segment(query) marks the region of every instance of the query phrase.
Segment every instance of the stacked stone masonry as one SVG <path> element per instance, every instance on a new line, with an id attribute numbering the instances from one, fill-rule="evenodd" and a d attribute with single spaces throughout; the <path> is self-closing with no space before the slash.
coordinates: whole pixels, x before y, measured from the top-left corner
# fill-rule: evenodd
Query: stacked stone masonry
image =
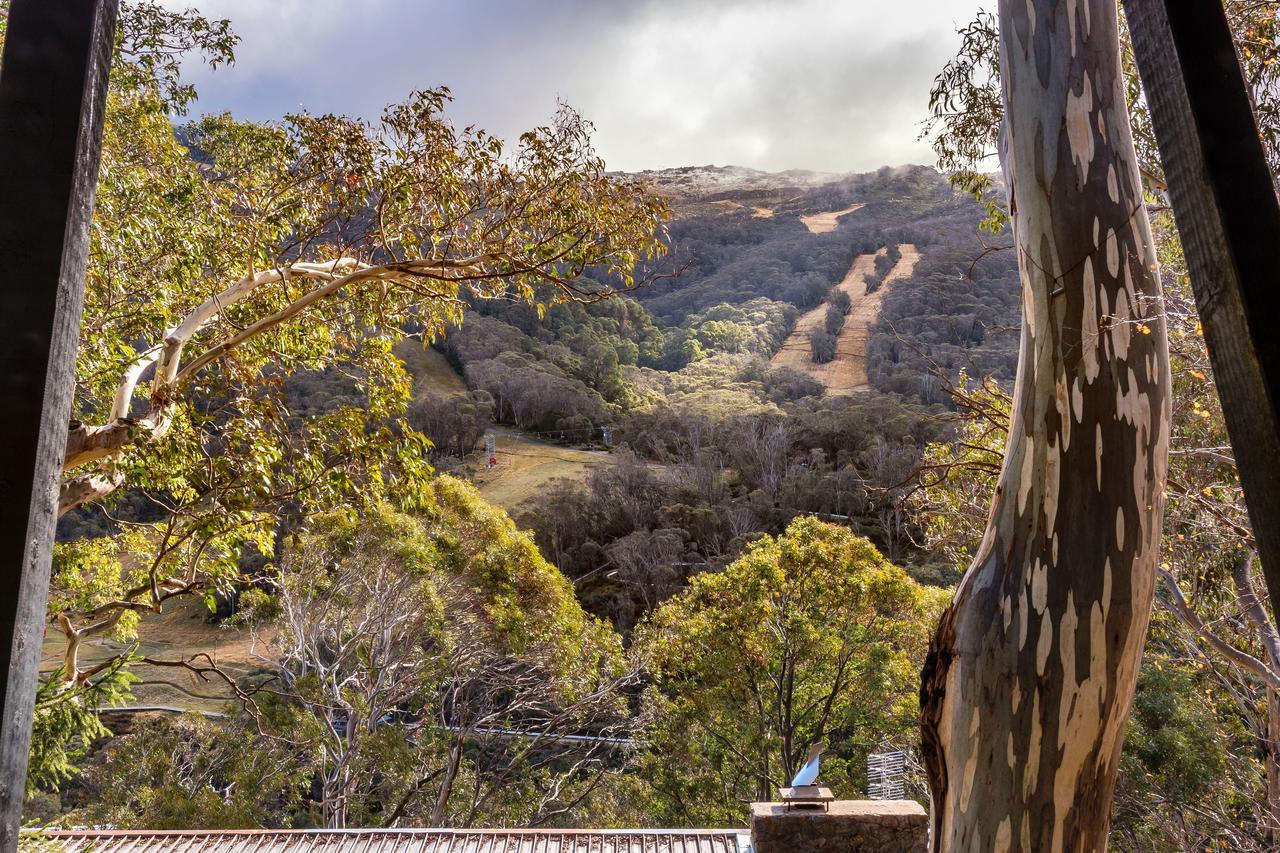
<path id="1" fill-rule="evenodd" d="M 928 853 L 928 824 L 926 812 L 917 802 L 906 800 L 872 800 L 868 801 L 835 801 L 826 812 L 820 809 L 787 809 L 782 803 L 756 803 L 752 805 L 752 836 L 754 853 L 899 853 Z"/>

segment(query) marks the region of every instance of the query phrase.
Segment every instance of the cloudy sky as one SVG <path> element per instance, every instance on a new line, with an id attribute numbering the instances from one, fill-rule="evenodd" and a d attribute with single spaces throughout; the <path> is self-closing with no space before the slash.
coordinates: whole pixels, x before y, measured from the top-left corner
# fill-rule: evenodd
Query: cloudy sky
<path id="1" fill-rule="evenodd" d="M 456 96 L 450 115 L 457 124 L 475 123 L 505 138 L 547 120 L 562 98 L 596 124 L 596 144 L 611 168 L 634 170 L 684 165 L 735 164 L 770 170 L 802 168 L 844 172 L 912 162 L 932 162 L 927 146 L 917 140 L 931 78 L 956 45 L 955 25 L 968 20 L 979 3 L 966 0 L 352 0 L 165 0 L 172 7 L 195 5 L 207 15 L 230 18 L 242 38 L 236 66 L 214 72 L 192 66 L 189 73 L 200 89 L 200 111 L 230 110 L 246 118 L 267 119 L 301 109 L 376 117 L 383 106 L 413 89 L 447 84 Z"/>

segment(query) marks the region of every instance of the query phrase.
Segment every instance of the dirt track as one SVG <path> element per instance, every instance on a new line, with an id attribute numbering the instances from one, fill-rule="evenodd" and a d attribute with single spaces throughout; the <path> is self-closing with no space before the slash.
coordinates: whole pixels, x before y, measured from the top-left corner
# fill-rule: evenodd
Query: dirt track
<path id="1" fill-rule="evenodd" d="M 837 354 L 834 360 L 825 364 L 814 363 L 811 359 L 808 333 L 822 324 L 826 310 L 825 302 L 801 317 L 791 335 L 770 361 L 773 367 L 785 366 L 805 373 L 823 383 L 830 393 L 850 393 L 867 389 L 866 352 L 869 328 L 876 320 L 884 294 L 888 292 L 893 282 L 911 274 L 919 258 L 919 252 L 913 244 L 900 244 L 901 257 L 877 290 L 870 294 L 866 294 L 866 277 L 874 271 L 875 256 L 886 251 L 858 256 L 838 287 L 851 297 L 852 307 L 837 340 Z"/>
<path id="2" fill-rule="evenodd" d="M 419 398 L 428 394 L 443 396 L 467 392 L 466 381 L 452 367 L 443 354 L 432 348 L 426 347 L 416 338 L 407 338 L 396 343 L 392 350 L 404 364 L 414 381 L 414 397 Z"/>

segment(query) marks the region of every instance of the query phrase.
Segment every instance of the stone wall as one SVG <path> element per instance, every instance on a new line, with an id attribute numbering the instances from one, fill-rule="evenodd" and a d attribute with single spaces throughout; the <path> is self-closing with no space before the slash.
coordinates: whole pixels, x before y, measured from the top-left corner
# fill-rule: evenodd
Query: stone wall
<path id="1" fill-rule="evenodd" d="M 864 801 L 837 801 L 830 804 L 830 810 L 786 808 L 782 803 L 753 803 L 752 808 L 752 834 L 754 853 L 900 853 L 928 853 L 928 823 L 926 811 L 917 803 L 909 800 L 868 800 Z"/>

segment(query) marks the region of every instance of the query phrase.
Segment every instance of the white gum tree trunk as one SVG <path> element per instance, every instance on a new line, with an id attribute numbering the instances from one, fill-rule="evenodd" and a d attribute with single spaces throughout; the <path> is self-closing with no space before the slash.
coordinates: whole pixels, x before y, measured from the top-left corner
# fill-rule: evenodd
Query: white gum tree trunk
<path id="1" fill-rule="evenodd" d="M 1003 158 L 1022 282 L 1023 316 L 1020 362 L 1009 441 L 984 540 L 934 638 L 921 685 L 923 746 L 933 799 L 935 851 L 1093 851 L 1105 849 L 1118 760 L 1152 603 L 1163 507 L 1170 414 L 1168 357 L 1155 258 L 1122 89 L 1115 0 L 1000 0 L 1001 66 L 1006 119 Z"/>

